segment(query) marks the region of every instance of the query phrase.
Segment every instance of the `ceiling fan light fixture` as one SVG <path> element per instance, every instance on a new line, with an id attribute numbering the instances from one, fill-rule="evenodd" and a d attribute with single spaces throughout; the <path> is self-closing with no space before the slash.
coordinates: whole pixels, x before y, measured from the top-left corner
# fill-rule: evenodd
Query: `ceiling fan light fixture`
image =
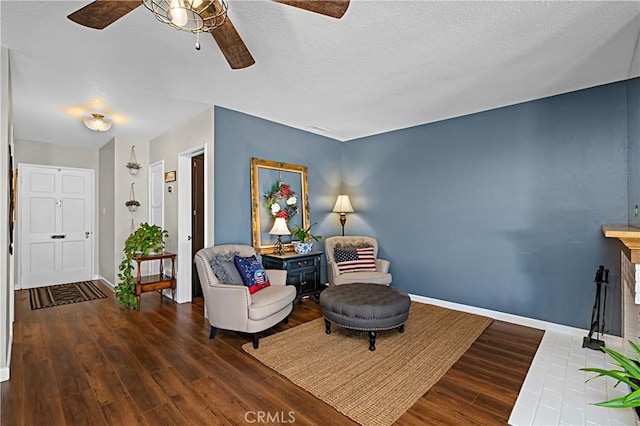
<path id="1" fill-rule="evenodd" d="M 145 7 L 151 11 L 159 21 L 169 25 L 176 29 L 193 33 L 210 32 L 224 24 L 227 16 L 228 5 L 226 0 L 142 0 Z"/>
<path id="2" fill-rule="evenodd" d="M 105 118 L 103 114 L 96 113 L 92 113 L 90 117 L 84 117 L 83 122 L 86 127 L 93 131 L 102 132 L 106 131 L 110 129 L 112 125 L 111 121 Z"/>
<path id="3" fill-rule="evenodd" d="M 188 22 L 187 10 L 184 7 L 181 0 L 174 0 L 171 2 L 171 6 L 167 12 L 167 17 L 171 23 L 179 27 L 184 27 Z"/>

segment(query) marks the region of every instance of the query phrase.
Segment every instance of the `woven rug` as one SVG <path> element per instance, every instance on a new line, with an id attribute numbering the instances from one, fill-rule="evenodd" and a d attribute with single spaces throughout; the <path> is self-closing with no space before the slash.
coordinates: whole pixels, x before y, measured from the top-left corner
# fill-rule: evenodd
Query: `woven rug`
<path id="1" fill-rule="evenodd" d="M 349 331 L 333 324 L 331 335 L 325 334 L 324 319 L 319 318 L 283 332 L 260 339 L 259 349 L 254 350 L 250 342 L 242 346 L 245 351 L 340 412 L 362 425 L 391 425 L 439 380 L 453 364 L 457 361 L 492 322 L 489 318 L 416 302 L 412 302 L 404 333 L 400 333 L 395 329 L 377 333 L 375 352 L 369 351 L 368 336 L 366 332 Z"/>
<path id="2" fill-rule="evenodd" d="M 79 282 L 49 286 L 29 289 L 31 308 L 32 310 L 87 301 L 103 298 L 107 297 L 95 284 L 90 281 Z"/>

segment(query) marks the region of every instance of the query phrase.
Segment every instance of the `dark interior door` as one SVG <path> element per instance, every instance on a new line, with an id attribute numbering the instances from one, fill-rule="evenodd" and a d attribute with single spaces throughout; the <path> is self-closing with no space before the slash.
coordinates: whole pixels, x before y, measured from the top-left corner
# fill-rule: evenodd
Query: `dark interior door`
<path id="1" fill-rule="evenodd" d="M 204 154 L 200 154 L 192 158 L 192 171 L 191 175 L 192 183 L 192 229 L 191 233 L 192 237 L 192 260 L 197 252 L 204 247 Z M 197 271 L 194 263 L 192 261 L 192 298 L 202 297 L 202 291 Z"/>

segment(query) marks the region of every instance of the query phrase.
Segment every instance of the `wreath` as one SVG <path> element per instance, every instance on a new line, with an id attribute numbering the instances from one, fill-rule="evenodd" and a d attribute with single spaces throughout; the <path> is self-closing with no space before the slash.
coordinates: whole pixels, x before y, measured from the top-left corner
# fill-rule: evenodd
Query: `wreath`
<path id="1" fill-rule="evenodd" d="M 264 195 L 265 201 L 265 205 L 270 215 L 275 218 L 284 218 L 287 222 L 298 213 L 298 198 L 294 191 L 292 191 L 289 185 L 279 180 L 274 183 L 269 192 Z"/>

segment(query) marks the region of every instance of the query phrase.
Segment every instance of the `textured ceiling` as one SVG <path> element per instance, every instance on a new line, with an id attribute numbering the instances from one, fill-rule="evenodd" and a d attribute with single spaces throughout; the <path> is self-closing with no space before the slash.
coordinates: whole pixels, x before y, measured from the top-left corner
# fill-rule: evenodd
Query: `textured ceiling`
<path id="1" fill-rule="evenodd" d="M 114 136 L 148 140 L 214 104 L 305 130 L 312 126 L 328 129 L 323 135 L 344 141 L 639 76 L 640 1 L 501 2 L 375 1 L 353 0 L 343 19 L 337 20 L 269 1 L 229 0 L 229 16 L 257 62 L 244 70 L 231 70 L 210 36 L 202 37 L 202 51 L 194 50 L 195 37 L 160 23 L 142 6 L 102 31 L 80 27 L 65 16 L 90 2 L 86 1 L 0 1 L 1 44 L 10 49 L 15 138 L 97 148 Z M 84 103 L 97 96 L 127 120 L 105 133 L 92 133 L 64 109 Z"/>

